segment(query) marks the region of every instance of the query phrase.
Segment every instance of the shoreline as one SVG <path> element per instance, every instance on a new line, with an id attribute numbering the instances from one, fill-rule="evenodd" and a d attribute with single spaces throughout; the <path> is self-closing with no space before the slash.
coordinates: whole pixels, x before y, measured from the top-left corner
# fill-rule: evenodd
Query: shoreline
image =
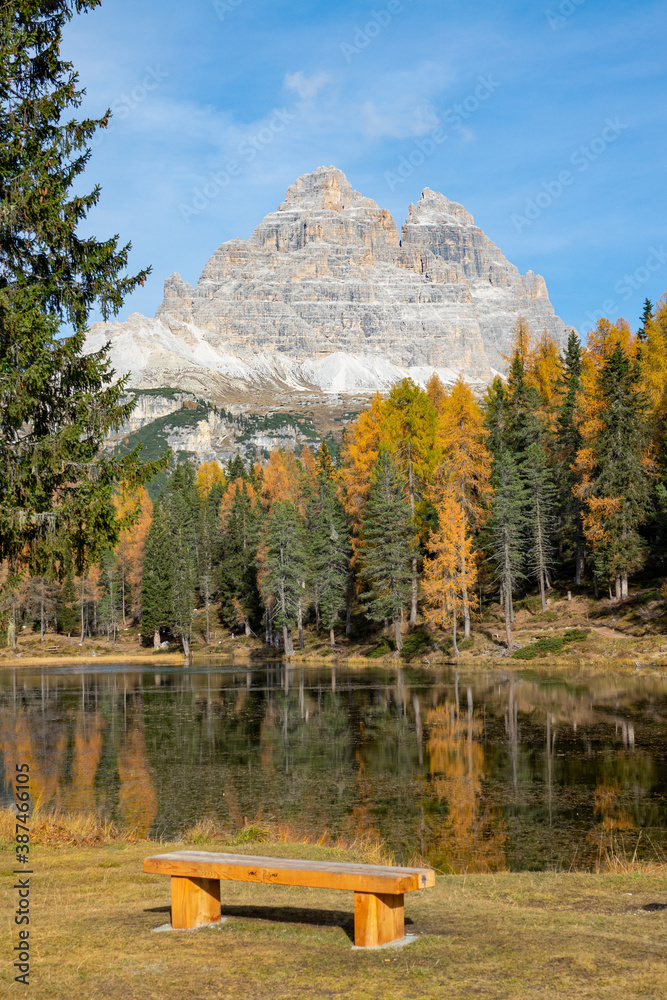
<path id="1" fill-rule="evenodd" d="M 41 667 L 81 665 L 90 666 L 98 664 L 105 664 L 152 665 L 167 665 L 184 666 L 184 657 L 182 653 L 136 654 L 122 651 L 114 654 L 75 654 L 69 655 L 4 657 L 0 658 L 0 670 L 32 667 L 36 668 Z"/>

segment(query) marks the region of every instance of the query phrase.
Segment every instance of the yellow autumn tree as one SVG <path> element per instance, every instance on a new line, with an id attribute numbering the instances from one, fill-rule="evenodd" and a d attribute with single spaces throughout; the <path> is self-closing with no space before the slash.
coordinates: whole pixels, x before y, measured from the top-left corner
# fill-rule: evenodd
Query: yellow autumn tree
<path id="1" fill-rule="evenodd" d="M 226 479 L 223 468 L 217 461 L 209 461 L 202 464 L 197 471 L 196 480 L 196 487 L 199 494 L 202 498 L 207 497 L 210 493 L 213 486 L 219 484 L 226 485 Z"/>
<path id="2" fill-rule="evenodd" d="M 535 346 L 533 332 L 525 317 L 519 316 L 516 321 L 512 333 L 512 338 L 510 344 L 510 350 L 507 356 L 503 356 L 508 362 L 518 354 L 521 361 L 526 365 Z"/>
<path id="3" fill-rule="evenodd" d="M 463 587 L 464 634 L 467 639 L 470 634 L 470 605 L 466 585 L 471 569 L 466 538 L 479 529 L 486 517 L 487 504 L 492 492 L 490 481 L 491 458 L 486 445 L 487 435 L 481 410 L 466 382 L 460 375 L 449 392 L 445 395 L 437 425 L 437 445 L 442 457 L 431 492 L 431 497 L 436 506 L 453 498 L 459 509 L 461 533 L 457 548 L 459 561 L 459 572 Z"/>
<path id="4" fill-rule="evenodd" d="M 426 394 L 437 415 L 441 413 L 444 401 L 446 397 L 447 391 L 437 373 L 433 372 L 426 385 Z"/>
<path id="5" fill-rule="evenodd" d="M 556 428 L 556 410 L 559 398 L 559 378 L 561 374 L 561 367 L 559 346 L 545 328 L 542 334 L 535 342 L 527 357 L 525 370 L 527 384 L 536 389 L 542 402 L 537 413 L 537 417 L 550 432 L 554 432 Z"/>
<path id="6" fill-rule="evenodd" d="M 120 519 L 133 518 L 134 522 L 131 526 L 121 530 L 116 552 L 118 562 L 119 582 L 121 592 L 123 624 L 125 625 L 128 608 L 135 620 L 139 619 L 141 608 L 141 591 L 143 575 L 143 563 L 146 539 L 152 520 L 153 506 L 145 486 L 135 491 L 122 493 L 113 499 Z"/>
<path id="7" fill-rule="evenodd" d="M 307 482 L 312 490 L 316 491 L 317 487 L 317 478 L 318 470 L 316 461 L 309 446 L 305 445 L 302 450 L 299 456 L 299 460 L 302 466 Z"/>
<path id="8" fill-rule="evenodd" d="M 370 407 L 362 413 L 347 427 L 342 447 L 342 469 L 340 475 L 341 500 L 356 533 L 360 530 L 364 508 L 370 494 L 371 476 L 378 459 L 380 442 L 385 413 L 386 404 L 381 395 L 377 392 L 371 400 Z"/>
<path id="9" fill-rule="evenodd" d="M 472 543 L 465 515 L 457 497 L 451 492 L 446 492 L 435 506 L 438 519 L 438 530 L 432 534 L 427 544 L 427 551 L 431 557 L 424 565 L 423 590 L 431 620 L 444 629 L 451 625 L 454 651 L 458 656 L 457 635 L 457 619 L 462 613 L 469 622 L 471 609 L 476 607 L 475 589 L 477 580 L 476 564 L 473 558 Z"/>
<path id="10" fill-rule="evenodd" d="M 265 467 L 261 489 L 262 501 L 269 511 L 275 502 L 288 500 L 296 506 L 300 505 L 302 494 L 302 479 L 300 470 L 293 452 L 289 450 L 278 449 L 271 451 L 269 458 Z"/>

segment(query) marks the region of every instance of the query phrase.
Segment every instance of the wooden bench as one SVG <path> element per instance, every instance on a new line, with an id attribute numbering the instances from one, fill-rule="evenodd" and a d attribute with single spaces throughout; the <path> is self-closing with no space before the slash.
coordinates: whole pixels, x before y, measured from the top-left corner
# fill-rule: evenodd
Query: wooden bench
<path id="1" fill-rule="evenodd" d="M 345 890 L 354 891 L 354 912 L 355 944 L 359 947 L 376 947 L 404 938 L 404 893 L 435 886 L 435 872 L 425 869 L 312 861 L 193 851 L 180 851 L 144 859 L 144 872 L 171 876 L 171 915 L 173 928 L 193 928 L 218 921 L 221 917 L 220 880 Z"/>

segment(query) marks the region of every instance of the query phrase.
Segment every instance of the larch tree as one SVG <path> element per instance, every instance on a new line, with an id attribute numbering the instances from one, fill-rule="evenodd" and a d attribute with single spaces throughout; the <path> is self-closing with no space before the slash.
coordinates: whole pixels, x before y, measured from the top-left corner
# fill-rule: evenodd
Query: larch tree
<path id="1" fill-rule="evenodd" d="M 476 606 L 475 591 L 477 576 L 472 549 L 472 541 L 466 516 L 458 497 L 452 492 L 446 492 L 435 505 L 438 521 L 438 530 L 432 533 L 427 544 L 427 551 L 430 556 L 424 564 L 423 589 L 431 619 L 443 628 L 452 627 L 453 652 L 458 656 L 457 633 L 457 619 L 462 613 L 465 621 L 469 622 L 471 609 Z"/>
<path id="2" fill-rule="evenodd" d="M 387 449 L 382 449 L 371 478 L 370 496 L 364 512 L 362 527 L 363 541 L 361 575 L 368 585 L 368 592 L 362 596 L 362 603 L 369 617 L 375 621 L 391 620 L 393 624 L 396 648 L 399 653 L 402 648 L 401 625 L 401 612 L 412 589 L 412 562 L 414 554 L 414 525 L 410 507 L 406 501 L 404 480 Z"/>
<path id="3" fill-rule="evenodd" d="M 361 525 L 364 509 L 370 495 L 372 474 L 378 459 L 382 429 L 385 417 L 386 402 L 377 392 L 372 398 L 369 408 L 361 413 L 346 429 L 343 440 L 342 451 L 342 467 L 340 473 L 340 484 L 342 501 L 355 533 L 357 536 Z"/>
<path id="4" fill-rule="evenodd" d="M 486 444 L 488 435 L 484 425 L 484 417 L 470 389 L 460 375 L 453 387 L 443 398 L 437 425 L 437 441 L 441 464 L 436 473 L 432 494 L 437 506 L 443 496 L 451 494 L 459 506 L 461 531 L 458 545 L 459 559 L 459 577 L 465 590 L 462 600 L 465 639 L 470 636 L 470 597 L 466 590 L 468 577 L 473 573 L 473 567 L 469 565 L 471 554 L 469 540 L 471 534 L 479 531 L 488 513 L 488 502 L 492 492 L 490 479 L 491 457 Z"/>

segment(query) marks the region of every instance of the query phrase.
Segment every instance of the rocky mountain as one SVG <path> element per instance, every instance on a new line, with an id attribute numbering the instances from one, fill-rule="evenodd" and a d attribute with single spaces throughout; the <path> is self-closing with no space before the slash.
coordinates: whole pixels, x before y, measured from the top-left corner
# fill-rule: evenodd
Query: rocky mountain
<path id="1" fill-rule="evenodd" d="M 565 325 L 554 313 L 543 278 L 530 271 L 522 276 L 460 205 L 426 188 L 417 204 L 411 205 L 400 235 L 391 214 L 354 190 L 340 169 L 322 167 L 294 182 L 278 210 L 267 215 L 248 240 L 234 239 L 222 244 L 209 260 L 194 288 L 177 273 L 166 279 L 164 299 L 153 319 L 134 313 L 125 323 L 95 324 L 87 338 L 91 351 L 110 340 L 112 361 L 119 374 L 131 373 L 131 385 L 140 389 L 170 385 L 222 403 L 282 399 L 358 401 L 408 374 L 423 385 L 435 369 L 446 383 L 462 372 L 471 382 L 484 384 L 503 368 L 516 318 L 522 314 L 536 332 L 545 328 L 562 344 L 566 338 Z"/>

